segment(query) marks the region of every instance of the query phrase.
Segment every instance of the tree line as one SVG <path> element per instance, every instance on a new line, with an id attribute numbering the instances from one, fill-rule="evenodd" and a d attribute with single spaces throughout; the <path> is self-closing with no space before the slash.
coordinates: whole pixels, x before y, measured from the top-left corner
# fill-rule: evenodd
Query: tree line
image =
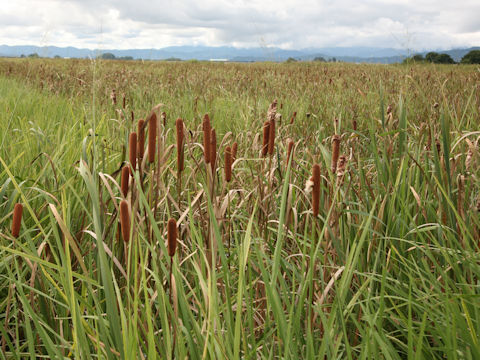
<path id="1" fill-rule="evenodd" d="M 416 54 L 411 57 L 405 59 L 402 63 L 410 63 L 414 62 L 419 63 L 424 62 L 424 63 L 447 64 L 454 64 L 456 63 L 450 55 L 445 53 L 429 52 L 424 56 L 420 54 Z M 462 57 L 461 61 L 458 63 L 465 64 L 480 64 L 480 50 L 472 50 Z"/>

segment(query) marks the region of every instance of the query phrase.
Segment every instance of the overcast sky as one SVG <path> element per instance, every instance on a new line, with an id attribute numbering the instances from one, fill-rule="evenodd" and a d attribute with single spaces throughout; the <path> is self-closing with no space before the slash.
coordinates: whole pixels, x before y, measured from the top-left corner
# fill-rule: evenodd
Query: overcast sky
<path id="1" fill-rule="evenodd" d="M 446 49 L 464 46 L 480 45 L 480 0 L 305 0 L 301 1 L 285 0 L 209 0 L 197 1 L 189 0 L 175 1 L 141 0 L 2 0 L 0 8 L 0 44 L 13 45 L 67 46 L 106 49 L 159 48 L 174 45 L 196 45 L 250 47 L 276 46 L 288 49 L 314 48 L 336 46 L 370 46 L 420 50 L 427 49 Z"/>

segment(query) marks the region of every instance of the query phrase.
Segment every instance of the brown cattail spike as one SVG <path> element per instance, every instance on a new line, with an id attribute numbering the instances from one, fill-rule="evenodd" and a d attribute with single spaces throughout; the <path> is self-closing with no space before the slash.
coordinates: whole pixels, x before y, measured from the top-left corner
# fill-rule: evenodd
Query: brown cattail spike
<path id="1" fill-rule="evenodd" d="M 292 116 L 290 122 L 290 124 L 293 124 L 297 114 L 297 112 L 295 111 Z"/>
<path id="2" fill-rule="evenodd" d="M 138 136 L 137 143 L 137 152 L 138 158 L 141 162 L 144 156 L 145 146 L 145 129 L 144 131 L 145 126 L 145 122 L 142 118 L 138 121 L 137 138 Z"/>
<path id="3" fill-rule="evenodd" d="M 168 253 L 170 257 L 173 257 L 175 254 L 177 243 L 177 224 L 175 219 L 171 218 L 168 222 L 167 230 L 168 244 Z"/>
<path id="4" fill-rule="evenodd" d="M 210 163 L 210 152 L 209 154 L 210 147 L 210 143 L 211 129 L 210 120 L 208 114 L 205 114 L 203 121 L 204 145 L 204 153 L 205 163 Z"/>
<path id="5" fill-rule="evenodd" d="M 269 128 L 270 126 L 270 122 L 268 121 L 267 120 L 264 124 L 263 129 L 263 135 L 262 152 L 262 156 L 266 156 L 267 152 L 268 154 L 269 136 L 270 132 Z"/>
<path id="6" fill-rule="evenodd" d="M 337 164 L 339 156 L 340 142 L 340 136 L 336 134 L 332 136 L 332 152 L 331 167 L 331 171 L 335 174 L 337 168 Z"/>
<path id="7" fill-rule="evenodd" d="M 21 225 L 21 221 L 23 210 L 23 205 L 19 203 L 16 203 L 14 207 L 11 232 L 14 238 L 18 238 L 20 230 Z"/>
<path id="8" fill-rule="evenodd" d="M 232 163 L 236 160 L 238 147 L 238 143 L 236 142 L 234 142 L 232 146 Z"/>
<path id="9" fill-rule="evenodd" d="M 129 137 L 129 158 L 132 169 L 132 172 L 136 170 L 137 150 L 137 134 L 138 133 L 132 132 Z"/>
<path id="10" fill-rule="evenodd" d="M 288 142 L 287 157 L 287 168 L 290 160 L 290 157 L 293 153 L 294 145 L 294 141 L 290 139 Z"/>
<path id="11" fill-rule="evenodd" d="M 271 157 L 272 156 L 274 152 L 275 140 L 275 119 L 271 119 L 270 121 L 269 130 L 269 134 L 268 153 Z"/>
<path id="12" fill-rule="evenodd" d="M 129 242 L 130 230 L 130 217 L 128 203 L 125 199 L 120 202 L 120 221 L 122 236 L 125 242 Z"/>
<path id="13" fill-rule="evenodd" d="M 225 178 L 227 182 L 230 182 L 232 177 L 232 150 L 228 145 L 225 149 Z"/>
<path id="14" fill-rule="evenodd" d="M 210 147 L 209 151 L 211 168 L 212 168 L 212 173 L 216 172 L 215 171 L 216 166 L 217 142 L 215 129 L 212 129 L 211 131 L 210 142 Z"/>
<path id="15" fill-rule="evenodd" d="M 319 212 L 320 196 L 320 168 L 319 164 L 315 164 L 313 167 L 313 174 L 312 178 L 313 178 L 312 200 L 312 204 L 313 216 L 317 217 Z"/>
<path id="16" fill-rule="evenodd" d="M 177 151 L 177 168 L 179 172 L 182 172 L 184 168 L 184 152 L 183 148 L 184 144 L 184 124 L 182 119 L 178 118 L 176 121 L 176 129 Z"/>
<path id="17" fill-rule="evenodd" d="M 157 118 L 155 113 L 153 112 L 150 116 L 148 120 L 149 131 L 148 136 L 148 159 L 151 164 L 155 161 L 155 155 L 157 127 Z"/>
<path id="18" fill-rule="evenodd" d="M 129 182 L 129 177 L 130 173 L 128 165 L 124 165 L 122 169 L 121 176 L 121 191 L 124 197 L 126 198 L 128 192 Z"/>

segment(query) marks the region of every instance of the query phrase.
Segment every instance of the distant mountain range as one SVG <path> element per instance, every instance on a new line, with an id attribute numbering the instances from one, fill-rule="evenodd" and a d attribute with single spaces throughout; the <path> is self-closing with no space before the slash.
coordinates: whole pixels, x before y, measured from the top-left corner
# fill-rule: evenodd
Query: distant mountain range
<path id="1" fill-rule="evenodd" d="M 176 58 L 183 60 L 210 60 L 214 59 L 221 60 L 250 62 L 255 61 L 284 61 L 290 58 L 298 60 L 312 60 L 318 56 L 328 60 L 334 59 L 347 62 L 383 63 L 387 64 L 400 62 L 408 56 L 417 53 L 425 54 L 429 51 L 419 52 L 410 52 L 406 50 L 390 48 L 360 47 L 339 47 L 311 48 L 299 50 L 286 50 L 273 47 L 239 48 L 224 46 L 219 47 L 197 46 L 174 46 L 157 49 L 134 49 L 126 50 L 104 49 L 86 49 L 71 47 L 39 46 L 14 46 L 0 45 L 0 57 L 14 57 L 27 56 L 35 53 L 42 57 L 85 58 L 93 58 L 105 53 L 111 53 L 117 57 L 132 57 L 133 59 L 160 60 Z M 459 61 L 463 56 L 471 50 L 479 50 L 480 46 L 464 49 L 440 50 L 431 50 L 449 54 L 455 61 Z"/>

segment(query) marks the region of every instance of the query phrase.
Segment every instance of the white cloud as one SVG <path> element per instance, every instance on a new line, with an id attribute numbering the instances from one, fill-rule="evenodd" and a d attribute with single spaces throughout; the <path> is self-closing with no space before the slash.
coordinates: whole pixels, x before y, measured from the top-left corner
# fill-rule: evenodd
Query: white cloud
<path id="1" fill-rule="evenodd" d="M 191 0 L 174 2 L 143 0 L 130 1 L 121 0 L 16 0 L 0 6 L 0 44 L 17 45 L 21 44 L 70 46 L 96 48 L 156 48 L 173 45 L 198 44 L 212 45 L 259 46 L 268 45 L 295 48 L 339 46 L 370 46 L 420 49 L 480 45 L 480 22 L 476 19 L 480 13 L 480 0 L 465 0 L 454 3 L 446 0 L 363 0 L 308 0 L 301 2 L 290 0 L 206 0 L 201 3 Z"/>

